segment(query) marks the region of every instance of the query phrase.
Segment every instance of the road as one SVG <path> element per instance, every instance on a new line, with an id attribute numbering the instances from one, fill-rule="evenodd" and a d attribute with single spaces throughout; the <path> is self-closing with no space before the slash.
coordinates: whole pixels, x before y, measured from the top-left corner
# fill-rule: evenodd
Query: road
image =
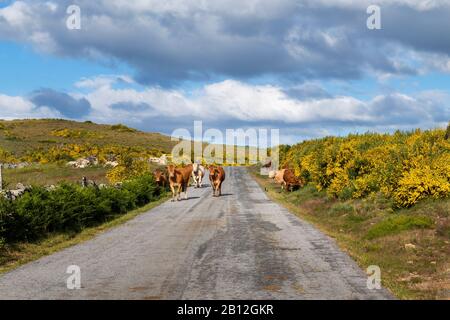
<path id="1" fill-rule="evenodd" d="M 199 189 L 189 188 L 189 199 L 178 202 L 167 202 L 118 227 L 99 235 L 93 239 L 25 265 L 0 277 L 0 299 L 388 299 L 392 297 L 384 290 L 369 290 L 366 285 L 367 277 L 351 258 L 338 249 L 334 241 L 269 199 L 244 168 L 228 168 L 222 198 L 213 198 L 210 186 Z M 66 272 L 68 265 L 80 266 L 81 289 L 69 290 L 66 283 L 69 276 Z"/>

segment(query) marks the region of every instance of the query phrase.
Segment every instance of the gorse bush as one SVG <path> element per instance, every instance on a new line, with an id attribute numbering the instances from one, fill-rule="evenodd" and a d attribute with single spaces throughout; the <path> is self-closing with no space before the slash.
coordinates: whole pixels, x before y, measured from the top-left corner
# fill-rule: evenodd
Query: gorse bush
<path id="1" fill-rule="evenodd" d="M 111 187 L 100 189 L 92 187 L 85 188 L 72 184 L 62 184 L 52 191 L 48 191 L 43 188 L 35 187 L 14 202 L 0 197 L 0 241 L 4 242 L 29 241 L 38 239 L 52 232 L 66 232 L 70 231 L 77 232 L 84 228 L 103 222 L 116 215 L 124 213 L 158 199 L 160 195 L 160 190 L 156 185 L 151 175 L 144 175 L 124 183 L 120 189 Z"/>
<path id="2" fill-rule="evenodd" d="M 119 157 L 119 164 L 108 172 L 107 175 L 108 180 L 112 183 L 120 182 L 132 179 L 150 171 L 150 168 L 147 161 L 137 158 L 135 158 L 131 155 L 127 155 L 125 154 Z"/>
<path id="3" fill-rule="evenodd" d="M 36 162 L 44 164 L 49 163 L 56 163 L 62 161 L 66 162 L 89 156 L 95 156 L 102 163 L 109 161 L 112 156 L 120 158 L 122 157 L 147 158 L 161 155 L 161 151 L 156 149 L 149 149 L 137 146 L 132 147 L 116 145 L 109 145 L 101 146 L 87 143 L 81 144 L 67 143 L 52 147 L 47 150 L 38 149 L 29 151 L 26 155 L 16 159 L 9 153 L 0 149 L 0 160 L 6 159 L 10 162 L 17 162 L 21 161 Z M 94 133 L 86 132 L 85 135 L 90 136 L 94 135 Z M 65 131 L 60 131 L 64 134 Z"/>
<path id="4" fill-rule="evenodd" d="M 413 132 L 397 132 L 391 135 L 370 133 L 359 135 L 350 135 L 346 137 L 331 137 L 303 142 L 293 146 L 282 158 L 285 159 L 283 165 L 293 167 L 297 176 L 305 183 L 314 183 L 318 190 L 326 190 L 328 194 L 334 197 L 343 199 L 360 198 L 379 192 L 392 199 L 397 207 L 408 207 L 427 197 L 440 198 L 450 196 L 450 140 L 445 139 L 446 135 L 444 130 L 437 129 L 426 131 L 417 130 Z"/>

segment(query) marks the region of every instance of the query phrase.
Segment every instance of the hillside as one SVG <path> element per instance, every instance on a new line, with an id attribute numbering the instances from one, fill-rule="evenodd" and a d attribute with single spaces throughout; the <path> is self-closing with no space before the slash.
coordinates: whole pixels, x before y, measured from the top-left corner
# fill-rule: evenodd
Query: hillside
<path id="1" fill-rule="evenodd" d="M 157 133 L 150 133 L 138 131 L 121 125 L 105 125 L 95 124 L 91 122 L 79 122 L 56 119 L 45 119 L 41 120 L 16 120 L 10 121 L 0 120 L 0 148 L 8 154 L 10 154 L 16 159 L 30 160 L 22 158 L 38 151 L 45 153 L 53 149 L 61 148 L 65 146 L 97 146 L 101 148 L 110 147 L 128 147 L 139 148 L 156 154 L 161 153 L 169 153 L 175 143 L 171 141 L 170 137 Z"/>

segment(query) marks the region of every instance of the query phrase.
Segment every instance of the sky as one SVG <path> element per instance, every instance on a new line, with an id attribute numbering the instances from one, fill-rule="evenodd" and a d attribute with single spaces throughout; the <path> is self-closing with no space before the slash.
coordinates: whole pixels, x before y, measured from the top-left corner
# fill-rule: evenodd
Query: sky
<path id="1" fill-rule="evenodd" d="M 450 118 L 450 0 L 370 0 L 278 0 L 134 0 L 68 0 L 36 0 L 10 1 L 0 0 L 0 119 L 61 118 L 102 123 L 122 123 L 146 131 L 170 134 L 177 128 L 192 130 L 194 120 L 202 120 L 204 128 L 230 129 L 279 128 L 282 144 L 331 135 L 445 127 Z M 381 29 L 369 29 L 367 8 L 372 4 L 380 7 Z M 71 4 L 80 7 L 80 29 L 67 28 L 67 20 L 72 21 L 67 9 Z"/>

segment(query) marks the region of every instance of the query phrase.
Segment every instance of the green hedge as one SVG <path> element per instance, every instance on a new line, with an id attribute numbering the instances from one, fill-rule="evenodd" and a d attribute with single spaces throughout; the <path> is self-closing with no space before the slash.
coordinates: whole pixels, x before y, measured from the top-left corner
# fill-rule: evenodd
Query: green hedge
<path id="1" fill-rule="evenodd" d="M 11 243 L 21 241 L 31 241 L 39 239 L 52 232 L 77 232 L 86 227 L 92 226 L 108 220 L 113 216 L 125 213 L 155 200 L 159 199 L 161 191 L 151 175 L 145 175 L 125 183 L 119 188 L 110 187 L 99 189 L 92 187 L 84 188 L 74 184 L 61 184 L 55 190 L 49 191 L 40 187 L 34 187 L 17 200 L 13 201 L 0 197 L 0 243 Z"/>

